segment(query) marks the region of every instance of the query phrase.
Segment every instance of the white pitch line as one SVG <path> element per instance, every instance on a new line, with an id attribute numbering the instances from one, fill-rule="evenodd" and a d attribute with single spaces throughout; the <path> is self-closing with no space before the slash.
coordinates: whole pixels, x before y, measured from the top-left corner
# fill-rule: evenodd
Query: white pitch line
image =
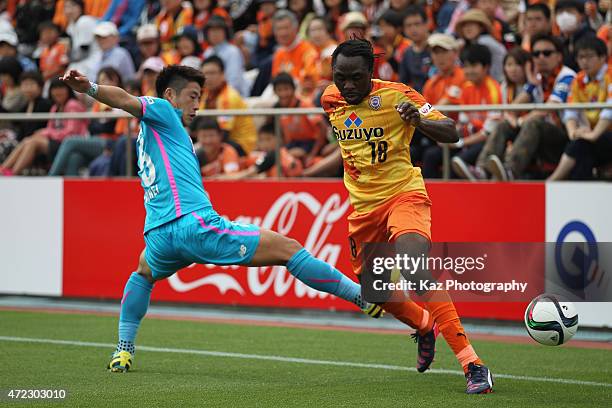
<path id="1" fill-rule="evenodd" d="M 380 364 L 322 360 L 289 357 L 214 351 L 191 349 L 166 348 L 160 347 L 142 346 L 138 346 L 138 350 L 152 352 L 186 354 L 257 360 L 274 361 L 291 363 L 345 367 L 376 369 L 400 371 L 416 372 L 416 368 L 403 366 Z M 63 340 L 4 336 L 0 336 L 0 341 L 27 343 L 32 343 L 62 345 L 87 347 L 104 348 L 114 348 L 117 344 Z M 602 383 L 598 382 L 569 379 L 545 377 L 523 376 L 507 374 L 500 374 L 494 373 L 494 377 L 514 380 L 543 382 L 564 384 L 594 386 L 601 387 L 612 387 L 612 383 Z M 443 369 L 431 369 L 427 372 L 434 374 L 438 374 L 457 375 L 464 376 L 463 371 Z"/>

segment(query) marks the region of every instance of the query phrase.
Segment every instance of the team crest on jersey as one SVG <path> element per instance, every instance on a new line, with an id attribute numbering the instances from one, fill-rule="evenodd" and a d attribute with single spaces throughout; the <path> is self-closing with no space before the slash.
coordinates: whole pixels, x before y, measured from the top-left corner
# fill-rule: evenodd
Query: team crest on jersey
<path id="1" fill-rule="evenodd" d="M 380 109 L 382 104 L 381 97 L 378 95 L 374 95 L 370 97 L 368 103 L 370 108 L 374 110 L 378 110 Z"/>

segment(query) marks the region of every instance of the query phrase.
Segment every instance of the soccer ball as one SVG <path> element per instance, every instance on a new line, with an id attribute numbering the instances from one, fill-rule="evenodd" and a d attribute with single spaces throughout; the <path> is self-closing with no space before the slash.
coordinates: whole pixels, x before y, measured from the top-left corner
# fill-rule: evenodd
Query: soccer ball
<path id="1" fill-rule="evenodd" d="M 577 331 L 578 325 L 578 315 L 575 307 L 573 303 L 559 300 L 558 296 L 550 294 L 542 294 L 531 301 L 526 310 L 524 320 L 527 331 L 534 340 L 544 345 L 555 346 L 565 343 L 571 339 Z"/>

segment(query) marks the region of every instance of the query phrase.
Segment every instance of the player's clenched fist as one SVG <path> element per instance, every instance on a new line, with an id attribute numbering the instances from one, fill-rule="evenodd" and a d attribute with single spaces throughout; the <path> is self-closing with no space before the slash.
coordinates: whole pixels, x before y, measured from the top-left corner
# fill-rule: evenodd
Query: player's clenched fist
<path id="1" fill-rule="evenodd" d="M 395 106 L 395 107 L 399 114 L 402 119 L 408 124 L 412 126 L 417 127 L 421 122 L 421 116 L 417 108 L 411 104 L 407 102 L 402 102 Z"/>
<path id="2" fill-rule="evenodd" d="M 61 80 L 68 84 L 71 88 L 78 92 L 82 93 L 86 93 L 90 88 L 91 84 L 88 78 L 84 75 L 75 70 L 68 70 L 61 79 Z"/>

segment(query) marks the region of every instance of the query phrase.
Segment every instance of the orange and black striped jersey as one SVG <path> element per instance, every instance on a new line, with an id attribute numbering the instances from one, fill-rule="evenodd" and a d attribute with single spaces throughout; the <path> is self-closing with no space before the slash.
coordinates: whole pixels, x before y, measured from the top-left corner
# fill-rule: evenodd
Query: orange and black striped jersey
<path id="1" fill-rule="evenodd" d="M 395 107 L 399 103 L 406 101 L 418 108 L 423 118 L 431 120 L 441 120 L 447 118 L 436 110 L 414 89 L 403 84 L 373 79 L 371 93 L 357 105 L 349 105 L 344 99 L 335 85 L 328 86 L 321 98 L 322 105 L 329 117 L 334 135 L 340 146 L 345 169 L 344 176 L 344 183 L 349 192 L 351 202 L 356 212 L 363 213 L 373 210 L 386 200 L 400 193 L 408 191 L 417 191 L 427 194 L 420 169 L 412 166 L 409 147 L 415 128 L 406 124 L 401 118 Z"/>

